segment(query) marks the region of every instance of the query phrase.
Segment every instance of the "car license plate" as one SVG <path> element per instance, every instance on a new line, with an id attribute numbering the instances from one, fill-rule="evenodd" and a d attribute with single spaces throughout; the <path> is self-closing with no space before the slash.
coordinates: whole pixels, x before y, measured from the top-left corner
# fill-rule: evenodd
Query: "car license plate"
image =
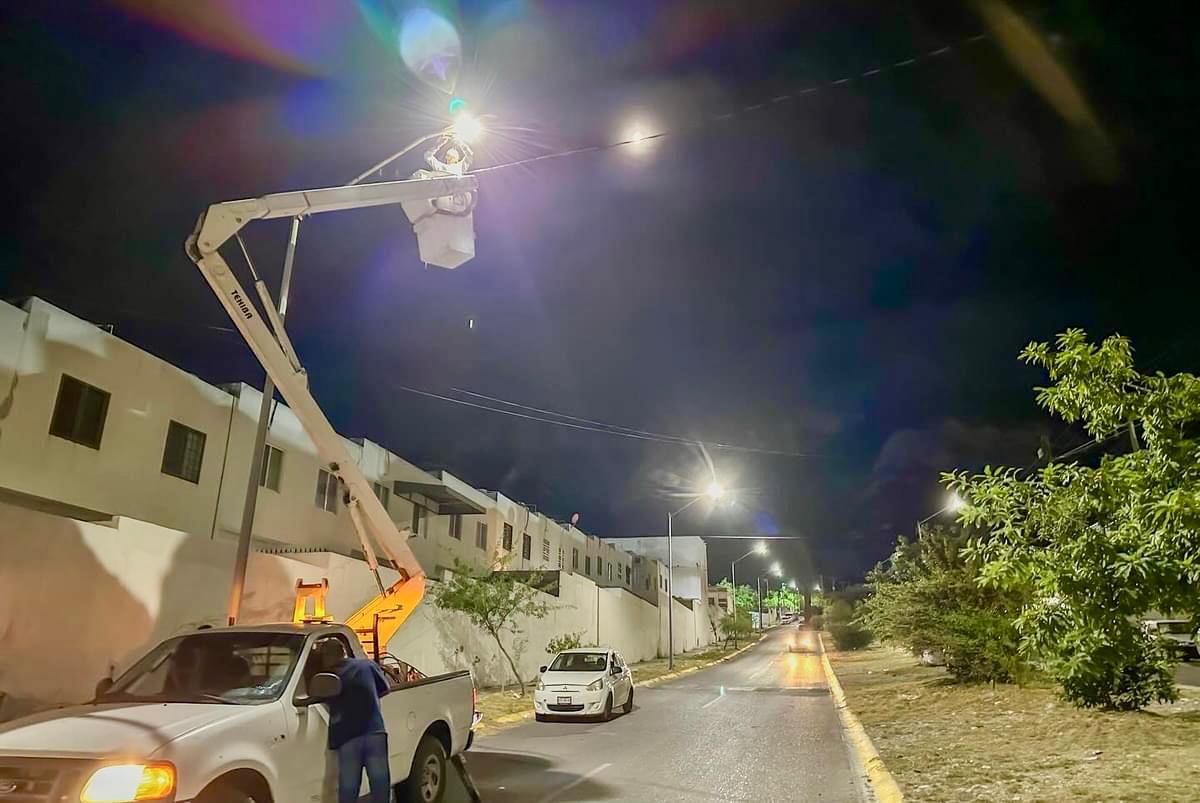
<path id="1" fill-rule="evenodd" d="M 557 704 L 562 705 L 570 705 L 573 699 L 569 696 L 561 696 L 561 695 L 557 697 Z"/>

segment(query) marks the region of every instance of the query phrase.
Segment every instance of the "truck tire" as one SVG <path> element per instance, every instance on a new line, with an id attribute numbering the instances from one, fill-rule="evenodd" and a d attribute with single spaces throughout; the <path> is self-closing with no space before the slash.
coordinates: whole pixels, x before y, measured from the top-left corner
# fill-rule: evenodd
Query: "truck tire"
<path id="1" fill-rule="evenodd" d="M 440 740 L 427 733 L 418 745 L 408 777 L 397 789 L 398 799 L 404 803 L 438 803 L 442 801 L 447 783 L 447 763 L 446 752 Z"/>
<path id="2" fill-rule="evenodd" d="M 258 801 L 240 789 L 218 781 L 218 782 L 204 789 L 199 796 L 195 798 L 195 803 L 266 803 Z"/>

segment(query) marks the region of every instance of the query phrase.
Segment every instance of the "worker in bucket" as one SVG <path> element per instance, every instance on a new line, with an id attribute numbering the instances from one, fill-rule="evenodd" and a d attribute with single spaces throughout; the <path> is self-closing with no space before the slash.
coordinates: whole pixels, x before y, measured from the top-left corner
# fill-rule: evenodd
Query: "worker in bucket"
<path id="1" fill-rule="evenodd" d="M 342 693 L 328 701 L 330 713 L 328 746 L 337 752 L 338 776 L 338 803 L 357 803 L 362 777 L 365 769 L 370 790 L 369 803 L 390 803 L 391 788 L 387 735 L 379 699 L 389 691 L 389 682 L 380 667 L 371 660 L 349 658 L 341 639 L 327 638 L 320 645 L 321 664 L 325 669 L 338 675 L 342 685 Z"/>

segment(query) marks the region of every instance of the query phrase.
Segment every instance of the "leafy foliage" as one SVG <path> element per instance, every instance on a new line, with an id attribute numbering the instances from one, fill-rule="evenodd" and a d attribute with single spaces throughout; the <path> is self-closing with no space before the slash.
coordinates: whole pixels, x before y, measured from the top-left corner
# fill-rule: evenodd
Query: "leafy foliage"
<path id="1" fill-rule="evenodd" d="M 948 671 L 959 680 L 1005 682 L 1021 677 L 1028 669 L 1017 653 L 1018 638 L 1014 624 L 1022 601 L 1021 593 L 982 587 L 975 581 L 980 564 L 961 553 L 968 539 L 960 528 L 934 527 L 923 531 L 915 542 L 900 540 L 888 561 L 877 566 L 868 578 L 873 594 L 860 605 L 859 618 L 880 640 L 903 647 L 917 654 L 933 649 L 943 655 Z"/>
<path id="2" fill-rule="evenodd" d="M 525 684 L 503 640 L 504 635 L 517 635 L 517 618 L 524 617 L 539 619 L 545 617 L 550 611 L 549 604 L 541 600 L 541 593 L 523 582 L 520 578 L 502 570 L 479 572 L 469 565 L 456 560 L 454 570 L 448 581 L 440 586 L 434 594 L 434 601 L 440 608 L 462 613 L 476 626 L 490 635 L 509 664 L 513 676 L 524 694 Z"/>
<path id="3" fill-rule="evenodd" d="M 789 611 L 802 609 L 802 599 L 797 591 L 786 587 L 771 590 L 764 598 L 763 603 L 766 608 L 772 610 Z"/>
<path id="4" fill-rule="evenodd" d="M 970 542 L 966 555 L 980 563 L 980 579 L 991 589 L 1030 589 L 1031 597 L 1015 621 L 1023 650 L 1040 661 L 1061 684 L 1066 697 L 1081 706 L 1129 710 L 1176 697 L 1166 647 L 1143 632 L 1135 619 L 1147 611 L 1200 611 L 1200 446 L 1192 435 L 1200 413 L 1200 380 L 1191 374 L 1147 375 L 1135 371 L 1130 341 L 1117 335 L 1093 345 L 1079 329 L 1060 334 L 1054 345 L 1033 342 L 1021 354 L 1023 360 L 1046 369 L 1052 384 L 1038 390 L 1038 404 L 1069 422 L 1079 422 L 1099 443 L 1119 434 L 1141 435 L 1139 446 L 1127 454 L 1103 457 L 1097 466 L 1051 464 L 1031 474 L 1012 469 L 987 469 L 977 476 L 961 472 L 944 475 L 944 482 L 967 501 L 959 520 L 991 536 Z"/>
<path id="5" fill-rule="evenodd" d="M 741 611 L 749 611 L 755 609 L 757 602 L 757 591 L 748 585 L 739 585 L 734 592 L 734 597 L 735 609 Z M 728 579 L 724 579 L 718 585 L 728 591 L 732 588 L 732 584 Z"/>
<path id="6" fill-rule="evenodd" d="M 732 639 L 736 645 L 741 640 L 748 640 L 753 630 L 752 619 L 748 611 L 737 610 L 735 614 L 726 614 L 721 617 L 720 623 L 722 632 L 727 639 Z"/>
<path id="7" fill-rule="evenodd" d="M 853 606 L 845 600 L 838 600 L 826 609 L 825 620 L 825 626 L 833 639 L 837 649 L 845 651 L 862 649 L 870 644 L 874 635 L 857 620 Z"/>
<path id="8" fill-rule="evenodd" d="M 555 655 L 565 650 L 576 649 L 583 646 L 582 640 L 583 632 L 571 632 L 552 637 L 548 642 L 545 650 L 546 654 Z"/>

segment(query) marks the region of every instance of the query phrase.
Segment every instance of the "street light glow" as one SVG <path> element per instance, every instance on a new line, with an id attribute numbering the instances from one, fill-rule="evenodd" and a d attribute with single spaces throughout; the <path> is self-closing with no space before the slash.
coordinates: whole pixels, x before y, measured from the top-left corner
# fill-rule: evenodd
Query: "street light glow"
<path id="1" fill-rule="evenodd" d="M 483 124 L 478 118 L 466 111 L 461 111 L 456 117 L 451 128 L 452 133 L 455 138 L 467 144 L 475 144 L 484 132 Z"/>
<path id="2" fill-rule="evenodd" d="M 725 496 L 725 490 L 717 481 L 712 481 L 706 488 L 705 493 L 712 501 L 719 501 Z"/>
<path id="3" fill-rule="evenodd" d="M 767 554 L 768 549 L 766 543 L 760 541 L 756 546 L 755 550 L 758 554 L 763 555 Z"/>
<path id="4" fill-rule="evenodd" d="M 946 506 L 946 510 L 953 512 L 959 512 L 965 505 L 965 501 L 956 493 L 951 493 Z"/>
<path id="5" fill-rule="evenodd" d="M 781 568 L 779 562 L 774 562 L 770 569 L 771 573 L 777 576 L 781 574 Z"/>

